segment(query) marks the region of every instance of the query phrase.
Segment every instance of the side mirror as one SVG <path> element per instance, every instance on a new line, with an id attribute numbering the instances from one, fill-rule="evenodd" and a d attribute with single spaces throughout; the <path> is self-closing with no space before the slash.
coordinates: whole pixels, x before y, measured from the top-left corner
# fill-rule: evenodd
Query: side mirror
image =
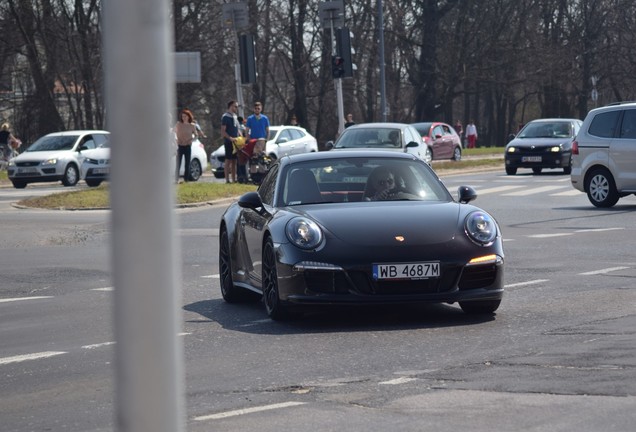
<path id="1" fill-rule="evenodd" d="M 471 187 L 469 186 L 459 186 L 457 191 L 458 195 L 458 199 L 460 203 L 464 203 L 465 204 L 476 199 L 477 198 L 477 194 L 475 190 Z"/>
<path id="2" fill-rule="evenodd" d="M 290 140 L 286 137 L 282 137 L 276 141 L 276 144 L 281 144 L 286 143 Z"/>
<path id="3" fill-rule="evenodd" d="M 256 192 L 249 192 L 239 197 L 238 204 L 241 208 L 246 208 L 254 210 L 261 208 L 263 208 L 263 204 L 260 195 Z"/>
<path id="4" fill-rule="evenodd" d="M 332 141 L 327 141 L 329 142 L 325 143 L 325 150 L 330 150 L 334 148 L 334 142 Z"/>
<path id="5" fill-rule="evenodd" d="M 435 139 L 439 139 L 443 137 L 442 136 L 441 134 L 436 134 L 435 137 Z"/>

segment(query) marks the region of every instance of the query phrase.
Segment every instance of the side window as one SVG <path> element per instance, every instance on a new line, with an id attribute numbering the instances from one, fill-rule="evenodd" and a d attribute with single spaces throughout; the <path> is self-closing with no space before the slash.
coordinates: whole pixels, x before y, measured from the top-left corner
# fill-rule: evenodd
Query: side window
<path id="1" fill-rule="evenodd" d="M 294 129 L 290 129 L 289 131 L 292 138 L 291 139 L 295 140 L 300 139 L 302 138 L 302 134 L 298 130 Z"/>
<path id="2" fill-rule="evenodd" d="M 433 138 L 435 138 L 438 136 L 443 136 L 443 130 L 441 126 L 436 126 L 433 131 Z"/>
<path id="3" fill-rule="evenodd" d="M 618 110 L 613 111 L 601 113 L 595 116 L 591 123 L 589 127 L 588 133 L 591 135 L 604 138 L 612 138 L 614 137 L 619 115 L 621 111 Z"/>
<path id="4" fill-rule="evenodd" d="M 278 170 L 279 165 L 275 164 L 270 169 L 264 178 L 261 184 L 258 189 L 258 192 L 262 199 L 263 203 L 267 204 L 271 206 L 273 205 L 275 187 Z"/>
<path id="5" fill-rule="evenodd" d="M 96 148 L 96 145 L 94 140 L 92 136 L 91 135 L 87 135 L 83 140 L 82 145 L 81 143 L 80 148 L 81 150 L 92 149 Z"/>
<path id="6" fill-rule="evenodd" d="M 278 144 L 279 143 L 282 142 L 286 142 L 292 140 L 292 137 L 289 130 L 282 130 L 277 139 Z"/>
<path id="7" fill-rule="evenodd" d="M 636 138 L 636 110 L 625 110 L 624 113 L 621 128 L 620 138 L 625 138 L 632 139 Z"/>
<path id="8" fill-rule="evenodd" d="M 104 145 L 108 140 L 108 136 L 103 134 L 94 134 L 93 137 L 96 147 L 103 147 Z"/>

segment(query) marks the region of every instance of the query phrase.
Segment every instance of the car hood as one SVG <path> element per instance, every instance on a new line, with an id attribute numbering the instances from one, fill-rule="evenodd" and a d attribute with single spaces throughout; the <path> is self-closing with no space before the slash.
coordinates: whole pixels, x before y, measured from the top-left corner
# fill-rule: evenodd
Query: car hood
<path id="1" fill-rule="evenodd" d="M 16 161 L 21 162 L 38 161 L 42 161 L 54 158 L 58 159 L 72 157 L 76 152 L 69 150 L 59 150 L 55 151 L 42 151 L 26 152 L 22 153 L 15 158 Z"/>
<path id="2" fill-rule="evenodd" d="M 425 202 L 404 201 L 396 202 L 361 203 L 353 205 L 337 206 L 327 204 L 307 205 L 302 213 L 311 218 L 332 234 L 344 242 L 352 245 L 380 247 L 387 246 L 396 246 L 396 236 L 404 237 L 405 244 L 418 245 L 441 243 L 451 240 L 457 235 L 460 220 L 468 212 L 462 212 L 461 205 L 455 202 Z"/>
<path id="3" fill-rule="evenodd" d="M 551 147 L 556 145 L 565 144 L 570 144 L 573 138 L 569 137 L 567 138 L 516 138 L 510 142 L 507 146 L 508 147 L 512 146 L 517 147 L 527 148 L 534 147 Z"/>
<path id="4" fill-rule="evenodd" d="M 93 159 L 109 159 L 110 157 L 110 148 L 99 148 L 95 149 L 87 150 L 81 152 L 82 156 Z"/>
<path id="5" fill-rule="evenodd" d="M 406 150 L 402 147 L 398 148 L 394 147 L 335 147 L 330 151 L 394 151 L 403 152 Z"/>

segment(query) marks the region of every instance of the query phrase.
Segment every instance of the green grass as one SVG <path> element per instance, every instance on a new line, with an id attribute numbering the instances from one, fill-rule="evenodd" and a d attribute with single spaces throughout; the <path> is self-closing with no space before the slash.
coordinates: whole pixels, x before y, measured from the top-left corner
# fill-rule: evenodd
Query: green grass
<path id="1" fill-rule="evenodd" d="M 30 207 L 52 209 L 91 209 L 110 208 L 109 188 L 108 184 L 102 184 L 101 187 L 58 193 L 40 197 L 31 198 L 18 202 L 19 205 Z M 256 189 L 256 185 L 193 182 L 176 185 L 176 198 L 177 204 L 189 204 L 212 201 L 234 197 Z"/>

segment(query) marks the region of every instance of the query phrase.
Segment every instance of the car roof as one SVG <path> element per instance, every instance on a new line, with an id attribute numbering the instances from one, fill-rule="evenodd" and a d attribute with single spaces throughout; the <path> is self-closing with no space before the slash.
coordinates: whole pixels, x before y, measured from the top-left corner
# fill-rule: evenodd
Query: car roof
<path id="1" fill-rule="evenodd" d="M 544 122 L 548 123 L 549 122 L 561 122 L 565 121 L 576 122 L 581 122 L 581 120 L 580 119 L 570 118 L 540 118 L 542 119 L 537 119 L 527 122 L 530 123 L 537 123 Z"/>
<path id="2" fill-rule="evenodd" d="M 411 125 L 408 124 L 395 122 L 374 122 L 370 123 L 361 123 L 350 126 L 344 130 L 352 130 L 359 129 L 380 128 L 398 128 L 402 129 Z"/>
<path id="3" fill-rule="evenodd" d="M 397 152 L 393 151 L 381 150 L 333 150 L 327 151 L 314 152 L 283 156 L 280 160 L 282 164 L 301 162 L 312 160 L 323 160 L 349 158 L 376 158 L 399 159 L 419 160 L 416 156 L 410 153 Z"/>
<path id="4" fill-rule="evenodd" d="M 47 136 L 61 136 L 78 135 L 82 135 L 95 133 L 110 134 L 110 132 L 102 130 L 71 130 L 67 131 L 63 131 L 55 132 L 47 134 Z"/>

